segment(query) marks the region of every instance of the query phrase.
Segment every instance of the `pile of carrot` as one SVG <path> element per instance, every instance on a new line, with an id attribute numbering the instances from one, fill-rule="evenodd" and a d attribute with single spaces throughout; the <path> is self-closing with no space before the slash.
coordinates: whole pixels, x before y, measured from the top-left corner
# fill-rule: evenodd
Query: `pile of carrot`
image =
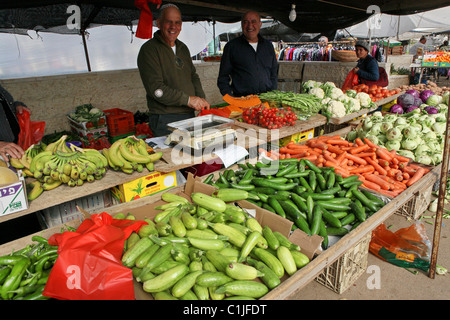
<path id="1" fill-rule="evenodd" d="M 289 158 L 302 158 L 311 160 L 317 167 L 333 167 L 335 171 L 345 178 L 352 175 L 358 175 L 361 182 L 363 182 L 361 186 L 391 197 L 395 197 L 419 180 L 431 170 L 427 168 L 411 163 L 411 159 L 397 154 L 395 150 L 389 151 L 385 148 L 377 145 L 366 138 L 362 139 L 358 138 L 353 142 L 349 142 L 338 135 L 333 136 L 322 136 L 308 140 L 304 145 L 295 144 L 292 140 L 285 146 L 278 149 L 268 151 L 261 149 L 259 151 L 264 153 L 273 160 Z"/>

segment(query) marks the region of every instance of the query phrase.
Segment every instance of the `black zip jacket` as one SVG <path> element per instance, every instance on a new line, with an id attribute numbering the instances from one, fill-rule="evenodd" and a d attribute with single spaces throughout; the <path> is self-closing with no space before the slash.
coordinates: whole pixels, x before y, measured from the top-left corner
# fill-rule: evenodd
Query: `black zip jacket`
<path id="1" fill-rule="evenodd" d="M 221 61 L 217 84 L 222 95 L 228 94 L 236 97 L 262 93 L 277 89 L 278 65 L 274 48 L 271 42 L 258 35 L 259 40 L 256 52 L 243 35 L 230 41 L 225 45 Z"/>

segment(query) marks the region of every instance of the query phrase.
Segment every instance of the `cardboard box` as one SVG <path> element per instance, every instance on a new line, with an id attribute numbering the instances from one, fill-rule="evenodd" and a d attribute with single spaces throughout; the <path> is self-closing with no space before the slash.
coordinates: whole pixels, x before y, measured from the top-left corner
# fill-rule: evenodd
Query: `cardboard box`
<path id="1" fill-rule="evenodd" d="M 293 223 L 286 219 L 267 210 L 261 208 L 247 201 L 243 200 L 236 203 L 254 217 L 255 217 L 262 226 L 268 225 L 273 231 L 277 231 L 289 238 L 293 242 L 297 244 L 301 247 L 301 251 L 311 259 L 320 252 L 320 246 L 323 238 L 317 235 L 309 236 L 298 228 L 291 235 L 290 233 Z M 193 178 L 193 174 L 189 174 L 183 193 L 182 191 L 174 193 L 190 200 L 190 195 L 194 192 L 199 192 L 210 195 L 217 189 L 215 187 L 202 183 L 200 177 Z M 126 212 L 134 215 L 138 221 L 146 218 L 153 219 L 160 210 L 153 209 L 157 206 L 167 202 L 159 200 L 151 204 L 146 204 L 140 207 L 126 209 Z M 152 296 L 143 290 L 142 284 L 134 280 L 136 300 L 152 300 Z M 117 209 L 112 208 L 106 212 L 113 215 L 115 214 L 124 210 L 119 206 Z M 282 279 L 283 282 L 287 277 L 286 275 Z M 284 285 L 281 282 L 280 286 Z M 300 270 L 296 272 L 302 272 Z"/>
<path id="2" fill-rule="evenodd" d="M 18 172 L 19 182 L 0 188 L 0 216 L 2 216 L 18 212 L 24 210 L 28 209 L 28 205 L 26 188 L 24 178 L 20 169 Z"/>
<path id="3" fill-rule="evenodd" d="M 308 140 L 314 137 L 314 128 L 312 128 L 312 129 L 297 133 L 290 136 L 285 137 L 280 139 L 279 142 L 280 147 L 286 146 L 290 141 L 294 141 L 292 142 L 297 143 Z"/>
<path id="4" fill-rule="evenodd" d="M 166 174 L 159 172 L 153 172 L 146 176 L 120 185 L 112 188 L 111 190 L 113 197 L 117 199 L 120 203 L 127 202 L 134 200 L 157 193 L 168 189 L 177 186 L 176 170 Z"/>

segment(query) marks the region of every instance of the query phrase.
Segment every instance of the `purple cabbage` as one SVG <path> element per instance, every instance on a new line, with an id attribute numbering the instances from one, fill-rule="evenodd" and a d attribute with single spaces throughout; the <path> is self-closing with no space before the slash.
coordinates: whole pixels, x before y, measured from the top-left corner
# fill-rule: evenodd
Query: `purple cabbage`
<path id="1" fill-rule="evenodd" d="M 421 99 L 417 97 L 416 98 L 415 96 L 413 105 L 415 106 L 419 106 L 423 103 Z"/>
<path id="2" fill-rule="evenodd" d="M 404 93 L 397 98 L 397 103 L 403 107 L 405 109 L 412 105 L 414 105 L 415 100 L 413 95 L 406 93 Z"/>
<path id="3" fill-rule="evenodd" d="M 436 114 L 438 113 L 438 109 L 432 106 L 428 106 L 424 108 L 425 112 L 426 110 L 428 114 Z"/>
<path id="4" fill-rule="evenodd" d="M 430 90 L 425 90 L 420 93 L 420 99 L 424 102 L 422 103 L 426 103 L 427 99 L 432 95 L 434 95 L 434 92 Z"/>
<path id="5" fill-rule="evenodd" d="M 402 106 L 399 104 L 395 104 L 390 108 L 390 112 L 393 113 L 399 114 L 403 114 L 404 111 Z"/>
<path id="6" fill-rule="evenodd" d="M 420 94 L 417 90 L 411 89 L 409 90 L 408 90 L 405 92 L 412 95 L 416 98 L 420 98 Z"/>
<path id="7" fill-rule="evenodd" d="M 405 113 L 408 113 L 420 107 L 413 105 L 412 105 L 410 106 L 407 108 L 406 107 Z"/>

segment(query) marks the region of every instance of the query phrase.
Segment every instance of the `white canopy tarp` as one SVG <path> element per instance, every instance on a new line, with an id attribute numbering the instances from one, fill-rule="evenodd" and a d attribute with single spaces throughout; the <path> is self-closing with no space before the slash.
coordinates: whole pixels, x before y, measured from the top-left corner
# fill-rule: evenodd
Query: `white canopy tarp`
<path id="1" fill-rule="evenodd" d="M 379 38 L 398 37 L 399 40 L 406 40 L 401 36 L 407 32 L 409 37 L 415 35 L 415 38 L 420 38 L 420 35 L 424 33 L 431 33 L 442 32 L 450 30 L 450 6 L 415 14 L 398 16 L 380 13 L 374 14 L 372 17 L 365 21 L 340 31 L 346 34 L 348 31 L 353 37 L 362 38 Z"/>
<path id="2" fill-rule="evenodd" d="M 87 72 L 87 64 L 81 35 L 74 34 L 60 34 L 29 31 L 30 36 L 4 33 L 0 33 L 0 79 L 22 78 L 72 73 Z M 125 26 L 100 26 L 88 29 L 87 46 L 92 72 L 137 68 L 137 57 L 140 47 L 148 40 L 137 38 Z M 218 35 L 240 27 L 240 23 L 225 24 L 221 23 L 214 24 L 206 22 L 184 22 L 182 28 L 179 39 L 185 43 L 193 56 L 203 51 L 213 39 L 213 34 Z M 155 26 L 153 31 L 158 30 Z"/>

